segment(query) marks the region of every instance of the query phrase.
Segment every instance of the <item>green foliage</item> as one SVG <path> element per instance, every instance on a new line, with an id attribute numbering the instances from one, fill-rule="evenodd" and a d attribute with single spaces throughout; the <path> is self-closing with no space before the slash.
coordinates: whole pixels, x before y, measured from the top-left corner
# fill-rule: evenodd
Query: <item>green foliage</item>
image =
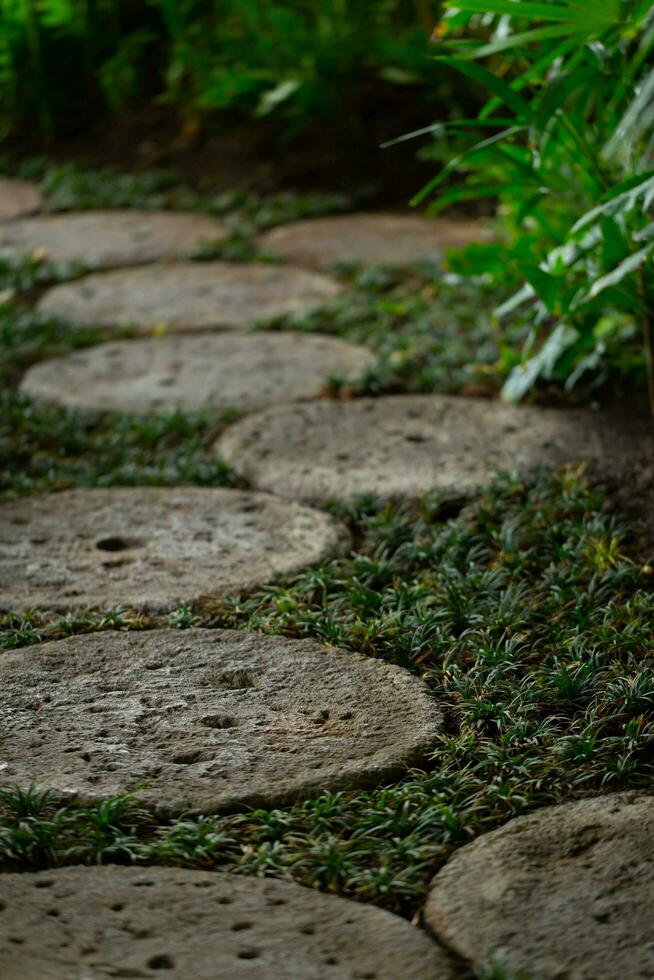
<path id="1" fill-rule="evenodd" d="M 400 665 L 425 678 L 445 707 L 448 723 L 428 770 L 410 772 L 396 784 L 364 792 L 326 794 L 287 808 L 183 819 L 159 825 L 132 802 L 122 799 L 91 806 L 10 790 L 0 798 L 0 864 L 15 869 L 110 861 L 228 869 L 237 873 L 282 877 L 411 915 L 421 906 L 430 879 L 453 850 L 519 814 L 566 799 L 650 784 L 653 776 L 654 694 L 651 626 L 654 609 L 650 572 L 629 559 L 627 530 L 607 510 L 602 495 L 589 486 L 580 470 L 526 481 L 505 476 L 484 489 L 477 500 L 452 517 L 453 505 L 433 493 L 417 504 L 377 505 L 370 501 L 338 509 L 351 525 L 357 546 L 350 557 L 329 562 L 290 581 L 198 611 L 194 623 L 314 638 Z M 140 628 L 161 625 L 118 612 L 73 615 L 22 613 L 0 619 L 2 645 L 8 649 L 95 628 Z M 509 980 L 497 957 L 479 977 Z M 165 619 L 165 625 L 189 626 L 188 609 Z"/>
<path id="2" fill-rule="evenodd" d="M 485 197 L 497 199 L 511 242 L 501 270 L 489 245 L 486 251 L 489 271 L 506 279 L 506 260 L 523 286 L 498 311 L 499 318 L 521 319 L 530 329 L 527 343 L 503 390 L 508 398 L 520 398 L 540 379 L 554 379 L 572 387 L 585 372 L 598 372 L 609 348 L 628 342 L 640 327 L 644 331 L 647 357 L 651 360 L 652 278 L 654 178 L 651 133 L 654 116 L 654 4 L 649 0 L 596 0 L 591 4 L 562 0 L 534 3 L 512 0 L 451 0 L 440 30 L 443 53 L 438 60 L 484 88 L 491 96 L 477 118 L 434 127 L 439 139 L 454 137 L 462 148 L 416 199 L 437 195 L 432 211 L 466 200 Z M 455 174 L 463 175 L 463 181 L 450 182 Z"/>
<path id="3" fill-rule="evenodd" d="M 255 0 L 151 0 L 137 5 L 128 0 L 0 0 L 0 125 L 7 130 L 38 121 L 45 135 L 51 134 L 67 117 L 103 103 L 118 110 L 137 95 L 159 96 L 182 107 L 192 119 L 212 109 L 234 109 L 260 117 L 276 115 L 283 119 L 291 133 L 322 117 L 334 118 L 356 105 L 368 82 L 381 82 L 393 87 L 420 89 L 427 100 L 440 75 L 428 56 L 428 37 L 441 5 L 431 0 L 280 0 L 268 4 Z"/>

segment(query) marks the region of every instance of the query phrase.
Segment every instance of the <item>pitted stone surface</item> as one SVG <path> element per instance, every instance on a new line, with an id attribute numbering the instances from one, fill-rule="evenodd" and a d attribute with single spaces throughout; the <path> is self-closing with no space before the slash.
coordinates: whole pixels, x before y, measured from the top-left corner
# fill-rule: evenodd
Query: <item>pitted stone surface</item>
<path id="1" fill-rule="evenodd" d="M 627 450 L 627 439 L 617 441 L 606 420 L 591 412 L 543 409 L 461 397 L 437 396 L 395 396 L 351 401 L 325 401 L 277 406 L 242 419 L 227 429 L 217 443 L 217 451 L 254 486 L 289 497 L 311 500 L 330 498 L 342 499 L 358 494 L 418 496 L 431 489 L 468 493 L 491 477 L 497 469 L 513 469 L 520 466 L 555 464 L 578 459 L 609 458 Z M 630 435 L 638 438 L 635 425 Z"/>
<path id="2" fill-rule="evenodd" d="M 5 874 L 0 877 L 0 974 L 4 980 L 101 980 L 112 977 L 164 978 L 175 980 L 389 980 L 455 980 L 447 957 L 428 936 L 391 913 L 287 882 L 191 870 L 108 866 L 89 868 L 78 867 L 28 874 Z"/>
<path id="3" fill-rule="evenodd" d="M 60 796 L 93 799 L 132 791 L 159 815 L 241 810 L 250 806 L 275 806 L 328 791 L 373 785 L 423 761 L 436 744 L 441 721 L 439 706 L 424 682 L 398 667 L 312 642 L 233 631 L 193 630 L 99 633 L 73 637 L 5 654 L 0 659 L 0 686 L 3 702 L 0 784 L 47 787 Z"/>
<path id="4" fill-rule="evenodd" d="M 0 505 L 0 609 L 112 607 L 118 605 L 161 611 L 209 595 L 250 588 L 285 575 L 293 574 L 346 548 L 350 539 L 341 525 L 324 513 L 266 495 L 227 489 L 188 487 L 166 488 L 138 487 L 103 489 L 80 489 L 11 501 Z"/>
<path id="5" fill-rule="evenodd" d="M 654 797 L 632 793 L 606 796 L 552 807 L 516 819 L 459 850 L 434 879 L 424 914 L 427 924 L 445 944 L 477 966 L 497 949 L 506 949 L 508 971 L 537 980 L 612 980 L 654 977 Z"/>
<path id="6" fill-rule="evenodd" d="M 0 221 L 17 218 L 40 210 L 44 203 L 43 198 L 39 190 L 35 185 L 19 179 L 0 177 Z"/>
<path id="7" fill-rule="evenodd" d="M 38 305 L 39 310 L 49 315 L 60 315 L 79 322 L 105 326 L 139 326 L 147 330 L 162 326 L 175 331 L 215 328 L 235 328 L 252 321 L 308 311 L 327 302 L 342 291 L 341 285 L 327 276 L 301 269 L 268 265 L 241 264 L 221 262 L 197 262 L 154 266 L 92 275 L 78 281 L 58 285 L 45 294 Z"/>
<path id="8" fill-rule="evenodd" d="M 205 214 L 164 212 L 147 212 L 132 210 L 113 210 L 58 214 L 38 216 L 0 225 L 0 256 L 15 258 L 40 250 L 47 261 L 81 263 L 89 267 L 104 268 L 126 265 L 137 265 L 158 260 L 178 258 L 195 247 L 224 239 L 227 233 L 223 223 Z"/>
<path id="9" fill-rule="evenodd" d="M 375 362 L 375 356 L 367 348 L 330 337 L 296 332 L 257 332 L 246 334 L 201 334 L 106 343 L 65 357 L 39 363 L 29 370 L 22 383 L 23 392 L 36 398 L 75 408 L 141 413 L 178 409 L 186 411 L 209 407 L 251 410 L 280 402 L 317 397 L 333 375 L 350 381 L 358 377 Z"/>
<path id="10" fill-rule="evenodd" d="M 484 238 L 484 229 L 478 222 L 441 219 L 432 220 L 414 214 L 372 213 L 359 213 L 303 221 L 276 228 L 262 235 L 259 242 L 260 248 L 288 261 L 318 267 L 338 262 L 353 262 L 365 264 L 393 263 L 404 264 L 423 259 L 440 260 L 444 247 L 461 246 Z"/>

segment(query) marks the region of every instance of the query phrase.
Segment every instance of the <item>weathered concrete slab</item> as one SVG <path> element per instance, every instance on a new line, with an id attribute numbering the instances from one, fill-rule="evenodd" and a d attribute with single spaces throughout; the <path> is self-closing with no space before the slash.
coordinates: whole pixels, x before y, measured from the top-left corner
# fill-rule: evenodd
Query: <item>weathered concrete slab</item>
<path id="1" fill-rule="evenodd" d="M 514 820 L 459 850 L 433 881 L 425 912 L 426 923 L 444 943 L 476 966 L 498 949 L 506 950 L 508 970 L 535 980 L 611 980 L 654 977 L 654 927 L 652 915 L 654 896 L 654 797 L 631 793 L 607 796 L 551 807 Z"/>
<path id="2" fill-rule="evenodd" d="M 278 406 L 242 419 L 227 429 L 217 443 L 217 451 L 252 485 L 288 497 L 311 500 L 330 498 L 342 499 L 358 494 L 416 497 L 433 488 L 461 493 L 471 492 L 500 469 L 555 464 L 578 459 L 607 459 L 628 450 L 629 439 L 618 440 L 606 420 L 591 411 L 563 411 L 511 405 L 483 399 L 426 395 L 305 403 Z M 637 427 L 629 435 L 637 440 Z"/>
<path id="3" fill-rule="evenodd" d="M 49 315 L 59 315 L 78 322 L 106 326 L 137 326 L 149 331 L 154 327 L 180 331 L 198 329 L 239 327 L 251 321 L 304 312 L 322 305 L 340 293 L 343 287 L 334 280 L 322 274 L 280 266 L 215 262 L 196 262 L 163 265 L 91 275 L 81 280 L 56 286 L 41 299 L 37 309 Z"/>
<path id="4" fill-rule="evenodd" d="M 287 261 L 314 267 L 322 267 L 339 262 L 371 264 L 387 263 L 404 264 L 423 259 L 440 260 L 444 248 L 463 245 L 482 239 L 487 235 L 483 225 L 476 221 L 439 219 L 428 219 L 415 214 L 373 213 L 358 213 L 302 221 L 273 229 L 260 237 L 259 244 L 261 249 Z"/>
<path id="5" fill-rule="evenodd" d="M 161 412 L 176 409 L 191 411 L 208 407 L 233 408 L 249 411 L 282 402 L 318 397 L 331 377 L 355 380 L 376 362 L 370 349 L 331 337 L 295 332 L 256 332 L 245 334 L 204 334 L 133 340 L 103 344 L 63 357 L 35 364 L 26 374 L 20 390 L 32 397 L 72 408 L 133 413 Z"/>
<path id="6" fill-rule="evenodd" d="M 0 609 L 112 607 L 118 605 L 162 611 L 205 596 L 246 589 L 298 571 L 348 547 L 349 537 L 340 524 L 324 513 L 261 494 L 225 489 L 190 487 L 167 488 L 137 487 L 104 489 L 82 489 L 20 499 L 0 505 Z"/>
<path id="7" fill-rule="evenodd" d="M 174 212 L 150 212 L 131 210 L 72 212 L 38 216 L 0 225 L 0 256 L 18 258 L 38 250 L 44 259 L 53 263 L 78 262 L 90 267 L 105 268 L 143 264 L 159 260 L 179 258 L 194 247 L 224 239 L 227 234 L 225 226 L 218 220 L 206 214 Z"/>
<path id="8" fill-rule="evenodd" d="M 4 980 L 70 980 L 78 978 L 138 977 L 177 980 L 379 980 L 453 980 L 455 975 L 446 956 L 429 937 L 392 913 L 282 881 L 190 870 L 107 866 L 90 868 L 79 867 L 29 874 L 0 876 L 0 973 Z"/>
<path id="9" fill-rule="evenodd" d="M 37 186 L 31 183 L 14 178 L 8 178 L 0 177 L 0 221 L 13 219 L 34 213 L 43 207 L 44 200 Z"/>
<path id="10" fill-rule="evenodd" d="M 242 810 L 250 806 L 275 806 L 328 791 L 372 785 L 401 774 L 407 766 L 420 763 L 436 745 L 442 712 L 427 686 L 402 668 L 312 642 L 233 631 L 195 630 L 99 633 L 73 637 L 5 654 L 0 658 L 0 680 L 4 708 L 0 784 L 50 788 L 59 795 L 90 799 L 132 791 L 158 815 Z"/>

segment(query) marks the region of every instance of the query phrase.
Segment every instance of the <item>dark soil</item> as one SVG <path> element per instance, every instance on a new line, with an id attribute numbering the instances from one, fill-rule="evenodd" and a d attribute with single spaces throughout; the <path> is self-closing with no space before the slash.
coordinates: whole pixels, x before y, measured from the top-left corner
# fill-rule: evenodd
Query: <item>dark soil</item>
<path id="1" fill-rule="evenodd" d="M 42 154 L 59 163 L 73 161 L 96 167 L 110 165 L 124 172 L 141 172 L 157 169 L 168 169 L 193 186 L 217 193 L 236 188 L 262 193 L 291 190 L 363 192 L 370 204 L 405 204 L 433 175 L 438 165 L 415 159 L 422 143 L 413 140 L 382 150 L 381 143 L 431 123 L 439 114 L 438 107 L 426 107 L 424 100 L 412 109 L 410 93 L 401 95 L 391 86 L 388 90 L 376 88 L 361 99 L 356 111 L 344 114 L 342 119 L 318 123 L 289 141 L 283 134 L 281 123 L 267 120 L 250 120 L 230 114 L 212 114 L 193 121 L 185 120 L 174 108 L 152 103 L 114 117 L 101 116 L 94 123 L 78 126 L 47 147 L 27 138 L 7 148 L 12 157 L 24 158 Z"/>

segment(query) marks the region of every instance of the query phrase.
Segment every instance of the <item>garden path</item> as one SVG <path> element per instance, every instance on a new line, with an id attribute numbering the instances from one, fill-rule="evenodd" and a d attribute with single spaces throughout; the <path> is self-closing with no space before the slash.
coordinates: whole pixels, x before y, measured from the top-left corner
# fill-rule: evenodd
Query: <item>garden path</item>
<path id="1" fill-rule="evenodd" d="M 308 221 L 263 235 L 260 245 L 286 263 L 169 262 L 192 249 L 218 245 L 227 233 L 222 223 L 196 214 L 119 212 L 29 216 L 41 206 L 37 189 L 3 180 L 0 189 L 0 255 L 36 250 L 52 260 L 105 269 L 46 292 L 39 308 L 108 327 L 135 325 L 149 337 L 108 343 L 31 369 L 22 390 L 35 398 L 87 410 L 140 412 L 229 407 L 252 413 L 225 430 L 215 448 L 252 489 L 178 488 L 83 489 L 2 504 L 0 576 L 8 583 L 8 608 L 112 607 L 119 602 L 159 610 L 252 588 L 341 553 L 349 546 L 346 528 L 314 504 L 359 493 L 412 498 L 434 487 L 451 494 L 472 494 L 495 468 L 604 457 L 615 447 L 594 413 L 517 408 L 473 399 L 419 396 L 329 400 L 318 397 L 369 369 L 375 358 L 366 348 L 307 333 L 233 332 L 249 321 L 316 306 L 345 289 L 335 273 L 308 271 L 338 261 L 409 261 L 483 234 L 477 227 L 398 216 L 366 215 Z M 653 976 L 654 963 L 638 889 L 652 868 L 652 798 L 631 795 L 570 804 L 521 818 L 461 849 L 435 878 L 423 921 L 437 941 L 386 912 L 284 883 L 189 871 L 108 867 L 1 876 L 0 971 L 7 980 L 63 980 L 83 960 L 94 975 L 213 977 L 453 980 L 506 946 L 510 967 L 536 978 L 615 979 L 613 950 L 621 951 L 621 976 Z M 278 805 L 319 792 L 366 786 L 425 760 L 440 735 L 443 716 L 425 684 L 401 668 L 311 643 L 244 633 L 192 630 L 82 635 L 4 655 L 0 669 L 7 718 L 0 783 L 32 784 L 89 800 L 132 789 L 158 815 L 239 810 L 249 805 Z"/>

